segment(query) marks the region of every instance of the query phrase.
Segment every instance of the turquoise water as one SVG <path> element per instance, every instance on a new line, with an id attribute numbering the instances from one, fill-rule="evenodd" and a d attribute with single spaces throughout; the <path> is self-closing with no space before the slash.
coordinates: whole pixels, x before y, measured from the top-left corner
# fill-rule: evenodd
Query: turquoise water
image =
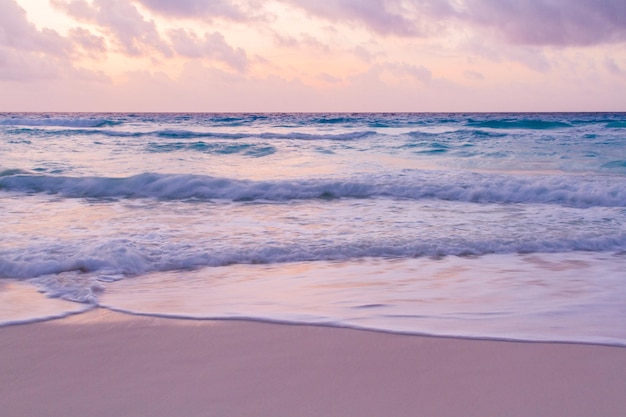
<path id="1" fill-rule="evenodd" d="M 560 114 L 0 114 L 0 324 L 45 319 L 99 306 L 133 313 L 195 318 L 244 318 L 275 321 L 316 323 L 403 332 L 530 340 L 555 340 L 621 344 L 626 342 L 626 158 L 626 114 L 616 113 Z"/>

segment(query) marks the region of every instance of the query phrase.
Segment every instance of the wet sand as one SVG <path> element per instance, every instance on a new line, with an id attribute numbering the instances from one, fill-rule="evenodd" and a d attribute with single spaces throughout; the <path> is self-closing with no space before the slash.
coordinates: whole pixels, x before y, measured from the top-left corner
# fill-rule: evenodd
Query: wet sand
<path id="1" fill-rule="evenodd" d="M 52 417 L 117 416 L 231 416 L 314 417 L 420 416 L 424 417 L 545 416 L 623 416 L 626 410 L 626 348 L 594 345 L 551 343 L 524 343 L 399 335 L 357 330 L 301 325 L 290 325 L 240 321 L 196 321 L 132 316 L 99 309 L 83 314 L 46 322 L 0 327 L 0 414 L 5 417 L 42 416 Z"/>

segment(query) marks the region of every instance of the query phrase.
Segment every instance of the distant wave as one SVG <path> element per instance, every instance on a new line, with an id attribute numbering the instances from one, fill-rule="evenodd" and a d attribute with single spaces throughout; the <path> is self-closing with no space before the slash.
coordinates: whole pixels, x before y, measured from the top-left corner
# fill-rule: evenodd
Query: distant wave
<path id="1" fill-rule="evenodd" d="M 294 132 L 285 133 L 271 132 L 249 132 L 233 133 L 211 132 L 199 132 L 183 130 L 162 130 L 154 132 L 145 133 L 146 136 L 154 136 L 170 138 L 202 138 L 206 137 L 213 138 L 225 138 L 236 139 L 249 138 L 274 139 L 289 139 L 312 140 L 318 139 L 339 140 L 351 140 L 363 138 L 377 134 L 375 131 L 359 131 L 333 134 Z"/>
<path id="2" fill-rule="evenodd" d="M 180 151 L 195 151 L 204 153 L 220 155 L 241 154 L 245 156 L 260 157 L 271 155 L 276 153 L 276 148 L 267 144 L 242 143 L 238 142 L 208 142 L 204 141 L 178 142 L 154 143 L 148 143 L 147 148 L 148 152 L 157 153 L 162 153 Z"/>
<path id="3" fill-rule="evenodd" d="M 478 121 L 470 119 L 466 124 L 467 126 L 481 128 L 506 129 L 523 129 L 542 130 L 568 128 L 573 126 L 572 125 L 564 122 L 547 120 L 523 119 L 510 119 L 488 120 L 484 120 Z"/>
<path id="4" fill-rule="evenodd" d="M 527 114 L 519 113 L 485 114 L 412 114 L 408 113 L 390 114 L 365 113 L 335 114 L 297 114 L 287 113 L 265 114 L 188 114 L 181 113 L 163 114 L 80 114 L 40 113 L 42 114 L 8 114 L 0 115 L 0 126 L 47 127 L 61 127 L 90 129 L 122 125 L 140 125 L 153 124 L 157 119 L 170 126 L 174 134 L 198 134 L 195 132 L 182 130 L 176 131 L 176 126 L 188 126 L 192 124 L 209 130 L 213 128 L 235 128 L 241 126 L 253 126 L 260 130 L 272 131 L 277 128 L 293 129 L 299 127 L 336 128 L 361 128 L 365 129 L 408 128 L 415 126 L 448 126 L 452 128 L 463 126 L 477 128 L 502 129 L 526 129 L 539 130 L 560 129 L 583 125 L 602 125 L 607 128 L 625 128 L 626 124 L 624 113 L 582 113 L 574 115 L 566 113 Z M 138 132 L 146 135 L 154 132 Z M 162 134 L 167 135 L 167 130 L 163 130 Z M 135 133 L 126 131 L 121 134 Z"/>
<path id="5" fill-rule="evenodd" d="M 604 168 L 626 168 L 626 160 L 616 160 L 618 161 L 613 161 L 606 163 L 601 166 Z"/>
<path id="6" fill-rule="evenodd" d="M 71 119 L 57 118 L 10 118 L 6 119 L 0 119 L 0 125 L 7 126 L 36 126 L 41 127 L 43 126 L 58 127 L 95 128 L 100 127 L 118 125 L 122 123 L 110 120 L 98 118 Z"/>
<path id="7" fill-rule="evenodd" d="M 0 170 L 0 177 L 7 176 L 20 175 L 22 174 L 27 175 L 30 173 L 29 172 L 24 170 L 18 169 L 6 169 L 4 170 Z"/>
<path id="8" fill-rule="evenodd" d="M 438 138 L 450 136 L 453 137 L 464 137 L 483 138 L 487 139 L 492 138 L 499 138 L 508 136 L 508 133 L 490 131 L 486 130 L 476 129 L 455 129 L 457 130 L 452 130 L 444 134 L 440 133 L 434 133 L 422 131 L 412 131 L 407 133 L 408 136 L 415 138 Z"/>
<path id="9" fill-rule="evenodd" d="M 339 116 L 329 115 L 325 117 L 319 117 L 311 119 L 310 123 L 325 124 L 343 124 L 352 123 L 360 121 L 363 117 L 355 116 Z"/>
<path id="10" fill-rule="evenodd" d="M 167 129 L 152 131 L 131 131 L 99 129 L 85 129 L 85 127 L 99 127 L 108 125 L 88 126 L 85 125 L 81 126 L 76 125 L 77 129 L 48 130 L 36 129 L 28 129 L 22 128 L 11 132 L 18 134 L 37 134 L 55 136 L 90 135 L 102 135 L 112 137 L 152 137 L 170 139 L 200 139 L 205 138 L 228 139 L 241 139 L 248 138 L 271 139 L 314 140 L 329 140 L 344 141 L 355 140 L 372 136 L 378 134 L 374 131 L 358 131 L 339 133 L 316 133 L 294 132 L 283 133 L 275 132 L 231 132 L 209 131 L 200 131 Z"/>
<path id="11" fill-rule="evenodd" d="M 432 199 L 481 203 L 522 203 L 553 204 L 582 208 L 595 206 L 614 207 L 626 207 L 626 182 L 611 176 L 588 177 L 578 176 L 524 176 L 432 171 L 411 171 L 395 175 L 366 175 L 350 179 L 318 179 L 255 181 L 196 175 L 147 173 L 124 178 L 47 176 L 43 175 L 24 175 L 18 174 L 0 176 L 0 190 L 15 192 L 56 194 L 71 198 L 150 198 L 170 200 L 203 200 L 222 199 L 236 201 L 247 201 L 260 200 L 279 201 L 307 199 L 367 198 Z"/>

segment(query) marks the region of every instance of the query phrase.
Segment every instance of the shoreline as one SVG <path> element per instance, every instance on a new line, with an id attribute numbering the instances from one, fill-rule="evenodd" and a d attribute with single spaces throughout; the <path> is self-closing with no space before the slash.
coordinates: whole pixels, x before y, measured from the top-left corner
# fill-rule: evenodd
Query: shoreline
<path id="1" fill-rule="evenodd" d="M 72 313 L 67 317 L 83 314 L 93 310 L 105 310 L 109 312 L 126 316 L 151 318 L 169 320 L 200 322 L 240 322 L 289 326 L 302 326 L 341 329 L 364 332 L 370 332 L 384 335 L 434 338 L 460 340 L 494 342 L 508 342 L 512 343 L 582 345 L 626 348 L 626 340 L 617 339 L 613 342 L 609 341 L 593 341 L 557 339 L 524 338 L 477 335 L 466 335 L 438 333 L 417 332 L 371 327 L 363 327 L 347 324 L 312 322 L 301 322 L 277 319 L 246 317 L 191 317 L 172 314 L 141 313 L 131 312 L 103 306 L 94 306 L 94 308 L 80 312 Z M 49 320 L 62 319 L 66 317 L 49 318 Z M 29 323 L 15 323 L 16 325 Z"/>
<path id="2" fill-rule="evenodd" d="M 551 339 L 503 337 L 484 335 L 467 335 L 405 331 L 371 327 L 360 327 L 347 324 L 312 322 L 302 322 L 276 319 L 249 317 L 202 317 L 184 316 L 173 314 L 142 313 L 125 311 L 105 306 L 92 305 L 84 310 L 71 311 L 45 317 L 26 319 L 0 323 L 0 329 L 7 327 L 28 325 L 59 321 L 69 321 L 73 322 L 75 317 L 91 313 L 95 311 L 99 314 L 111 314 L 124 316 L 130 319 L 134 317 L 139 318 L 188 322 L 210 322 L 221 323 L 238 322 L 288 326 L 300 326 L 339 329 L 375 333 L 385 335 L 407 336 L 474 341 L 521 343 L 536 344 L 582 345 L 626 348 L 626 342 L 621 339 L 615 339 L 615 341 Z"/>
<path id="3" fill-rule="evenodd" d="M 87 312 L 53 320 L 0 327 L 0 406 L 4 416 L 43 415 L 50 416 L 208 416 L 378 416 L 385 415 L 408 416 L 561 416 L 621 416 L 626 408 L 626 347 L 560 342 L 525 342 L 410 335 L 318 325 L 284 324 L 244 320 L 192 320 L 132 315 L 96 308 Z"/>

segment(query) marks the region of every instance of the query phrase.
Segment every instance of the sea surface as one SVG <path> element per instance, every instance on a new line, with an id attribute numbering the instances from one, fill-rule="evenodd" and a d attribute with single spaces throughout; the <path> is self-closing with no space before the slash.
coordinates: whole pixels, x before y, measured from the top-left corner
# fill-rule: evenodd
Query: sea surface
<path id="1" fill-rule="evenodd" d="M 0 113 L 0 326 L 76 314 L 97 307 L 136 314 L 201 319 L 240 319 L 352 327 L 391 332 L 537 341 L 545 340 L 626 345 L 626 113 L 492 114 L 178 114 Z"/>

